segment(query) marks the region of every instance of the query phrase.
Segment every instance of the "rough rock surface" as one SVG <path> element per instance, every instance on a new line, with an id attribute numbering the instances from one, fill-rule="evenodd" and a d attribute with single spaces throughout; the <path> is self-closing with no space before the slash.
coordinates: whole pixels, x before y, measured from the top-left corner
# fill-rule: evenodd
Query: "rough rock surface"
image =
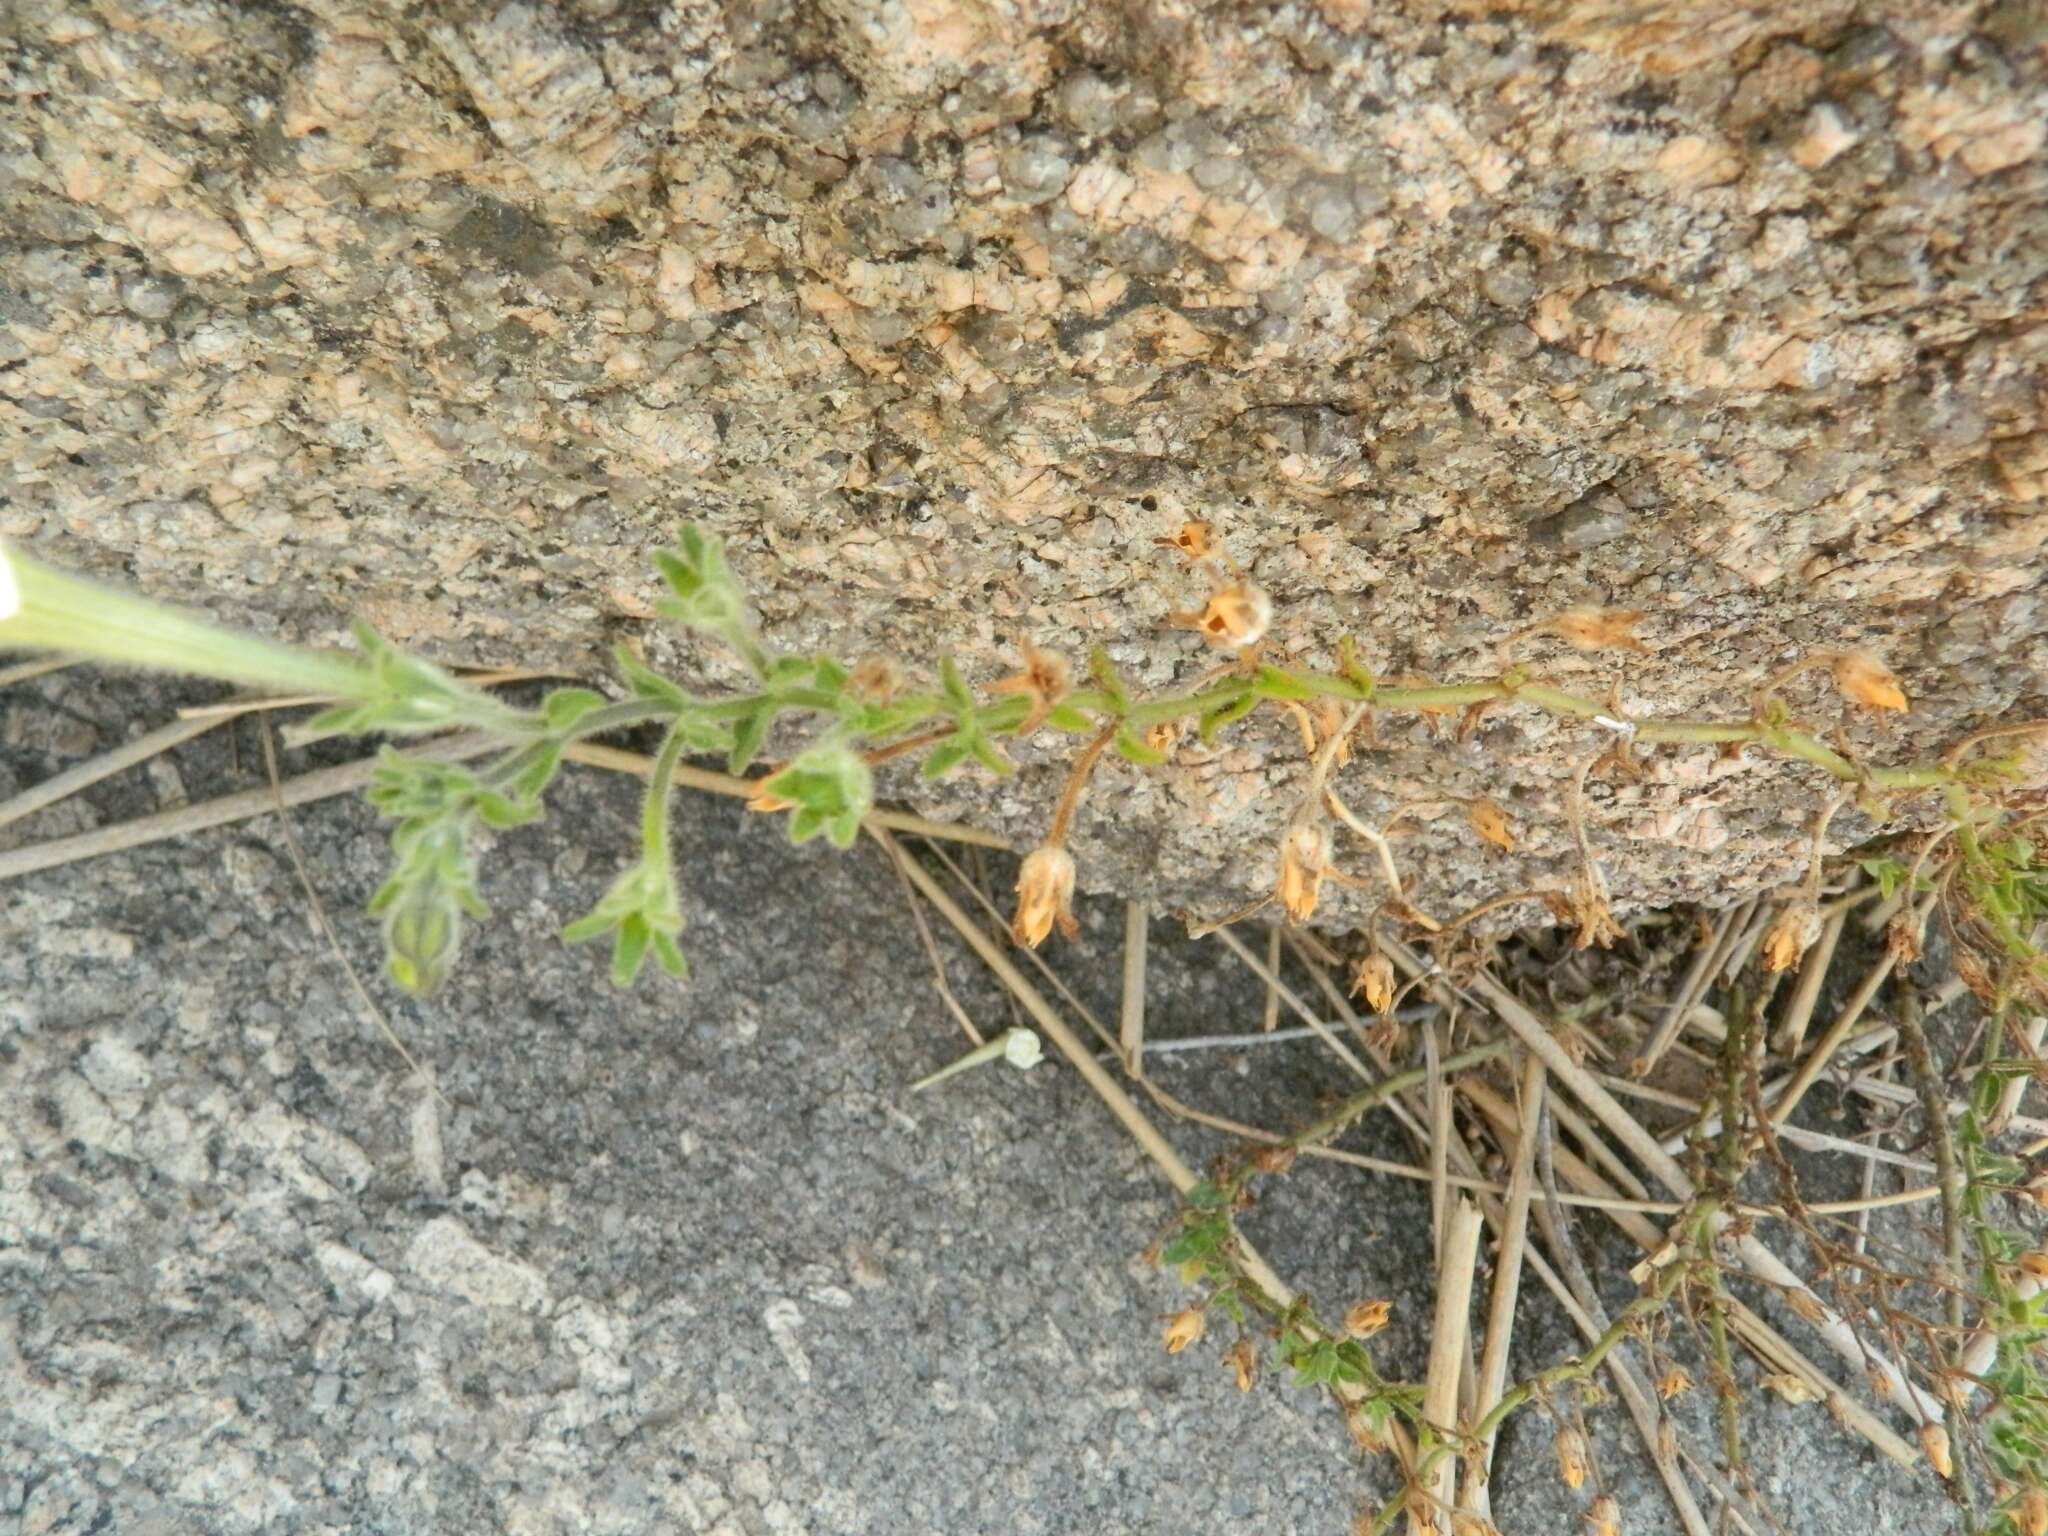
<path id="1" fill-rule="evenodd" d="M 1211 1340 L 1169 1360 L 1157 1330 L 1185 1293 L 1139 1259 L 1173 1209 L 1150 1166 L 1070 1069 L 985 1069 L 918 1096 L 905 1086 L 960 1049 L 890 871 L 869 851 L 792 850 L 761 820 L 695 796 L 677 800 L 677 835 L 694 904 L 691 985 L 605 989 L 601 957 L 554 941 L 562 914 L 595 900 L 629 847 L 637 810 L 629 783 L 572 771 L 549 821 L 506 836 L 484 867 L 496 910 L 445 996 L 395 1010 L 395 1027 L 436 1073 L 445 1103 L 425 1094 L 361 1012 L 302 896 L 273 818 L 0 884 L 0 1529 L 23 1536 L 671 1536 L 1338 1535 L 1364 1499 L 1392 1491 L 1385 1462 L 1358 1457 L 1329 1409 L 1271 1376 L 1240 1397 Z M 1254 1218 L 1260 1245 L 1326 1307 L 1375 1296 L 1395 1304 L 1377 1356 L 1404 1378 L 1423 1370 L 1432 1293 L 1426 1185 L 1306 1165 L 1273 1187 Z M 1800 1536 L 1938 1536 L 1953 1524 L 1932 1478 L 1884 1463 L 1825 1414 L 1762 1392 L 1745 1356 L 1745 1441 L 1759 1491 Z M 167 715 L 164 696 L 78 674 L 4 699 L 0 799 Z M 1267 1125 L 1300 1124 L 1350 1080 L 1315 1042 L 1149 1056 L 1151 1073 L 1186 1101 Z M 221 732 L 0 834 L 45 837 L 263 783 L 252 734 L 234 762 Z M 1256 1032 L 1261 994 L 1215 943 L 1195 945 L 1162 923 L 1153 936 L 1150 1038 Z M 382 875 L 385 832 L 357 800 L 294 813 L 309 871 L 356 966 L 375 970 L 375 936 L 359 909 Z M 1505 1532 L 1578 1532 L 1589 1495 L 1562 1488 L 1542 1421 L 1528 1418 L 1504 1438 L 1496 1508 Z M 1632 1536 L 1675 1536 L 1667 1502 L 1618 1406 L 1590 1413 L 1601 1473 Z M 1122 922 L 1115 902 L 1092 902 L 1059 967 L 1096 1009 L 1115 1017 Z M 1528 1287 L 1514 1334 L 1518 1379 L 1581 1347 L 1554 1306 Z M 952 986 L 977 1019 L 1003 1022 L 1005 998 L 948 942 Z M 1670 1405 L 1687 1449 L 1711 1462 L 1717 1438 L 1708 1392 Z M 1385 1122 L 1368 1122 L 1356 1146 L 1401 1160 L 1414 1152 Z M 1193 1126 L 1161 1125 L 1190 1160 L 1219 1146 Z M 1623 1304 L 1628 1257 L 1590 1255 Z M 1799 1340 L 1804 1326 L 1766 1291 L 1750 1298 Z M 1877 1241 L 1911 1230 L 1912 1212 L 1879 1214 Z M 1816 1196 L 1853 1190 L 1854 1166 L 1838 1166 Z M 1705 1380 L 1682 1326 L 1665 1345 Z"/>
<path id="2" fill-rule="evenodd" d="M 441 655 L 576 662 L 650 628 L 646 550 L 688 517 L 729 535 L 778 642 L 925 661 L 945 649 L 987 681 L 1019 638 L 1108 652 L 1149 686 L 1213 664 L 1167 617 L 1205 594 L 1153 541 L 1200 516 L 1279 602 L 1275 643 L 1316 658 L 1348 631 L 1383 675 L 1478 676 L 1506 634 L 1579 601 L 1645 609 L 1646 657 L 1527 653 L 1549 674 L 1658 714 L 1739 712 L 1760 677 L 1813 649 L 1867 645 L 1898 668 L 1917 704 L 1910 718 L 1849 724 L 1850 744 L 1882 761 L 1915 756 L 2045 690 L 2048 452 L 2042 313 L 2048 242 L 2048 24 L 2034 3 L 1436 3 L 993 0 L 562 4 L 14 0 L 0 70 L 0 533 L 239 618 L 320 639 L 352 612 Z M 1270 878 L 1272 837 L 1302 766 L 1292 726 L 1276 716 L 1145 779 L 1114 766 L 1114 818 L 1082 818 L 1083 876 L 1215 910 Z M 1361 812 L 1485 791 L 1510 804 L 1523 847 L 1494 857 L 1441 804 L 1423 808 L 1403 855 L 1434 899 L 1557 881 L 1569 858 L 1562 785 L 1597 744 L 1525 712 L 1503 712 L 1463 744 L 1396 720 L 1346 781 Z M 1667 751 L 1643 783 L 1593 786 L 1594 834 L 1618 896 L 1659 901 L 1752 888 L 1790 873 L 1820 796 L 1808 772 Z M 1059 769 L 1041 761 L 1014 784 L 924 794 L 1028 837 L 1045 821 Z M 1829 729 L 1841 706 L 1810 676 L 1791 702 Z"/>

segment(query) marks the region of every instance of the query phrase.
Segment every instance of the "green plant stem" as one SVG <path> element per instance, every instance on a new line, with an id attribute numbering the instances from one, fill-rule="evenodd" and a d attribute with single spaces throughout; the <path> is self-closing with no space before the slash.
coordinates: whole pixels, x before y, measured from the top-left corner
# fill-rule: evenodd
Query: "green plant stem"
<path id="1" fill-rule="evenodd" d="M 676 770 L 683 754 L 685 733 L 680 721 L 666 735 L 651 766 L 642 813 L 643 857 L 650 863 L 657 863 L 673 872 L 669 845 L 670 807 Z"/>
<path id="2" fill-rule="evenodd" d="M 62 652 L 113 665 L 192 675 L 283 693 L 350 699 L 369 698 L 378 686 L 370 667 L 342 654 L 288 647 L 234 631 L 167 605 L 47 567 L 0 543 L 0 560 L 11 573 L 18 609 L 0 622 L 0 648 Z"/>
<path id="3" fill-rule="evenodd" d="M 1385 1101 L 1427 1081 L 1430 1075 L 1428 1068 L 1418 1068 L 1392 1075 L 1349 1099 L 1287 1141 L 1286 1145 L 1297 1149 L 1318 1143 L 1337 1133 Z M 1439 1064 L 1438 1072 L 1446 1076 L 1495 1059 L 1505 1054 L 1509 1048 L 1508 1041 L 1493 1041 L 1445 1057 Z"/>

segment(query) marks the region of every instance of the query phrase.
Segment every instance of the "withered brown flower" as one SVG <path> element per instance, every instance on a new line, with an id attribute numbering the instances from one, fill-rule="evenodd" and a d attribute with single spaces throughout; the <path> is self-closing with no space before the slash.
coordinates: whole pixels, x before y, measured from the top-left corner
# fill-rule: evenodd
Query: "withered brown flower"
<path id="1" fill-rule="evenodd" d="M 1035 950 L 1057 925 L 1063 936 L 1072 941 L 1080 931 L 1070 909 L 1077 871 L 1072 857 L 1062 846 L 1042 845 L 1027 855 L 1019 874 L 1016 889 L 1019 900 L 1012 926 L 1013 940 Z"/>
<path id="2" fill-rule="evenodd" d="M 1030 707 L 1017 732 L 1018 737 L 1028 737 L 1043 724 L 1053 709 L 1069 692 L 1071 681 L 1070 668 L 1064 659 L 1052 653 L 1041 652 L 1029 639 L 1020 641 L 1022 671 L 991 684 L 990 693 L 999 696 L 1020 695 L 1029 699 Z"/>

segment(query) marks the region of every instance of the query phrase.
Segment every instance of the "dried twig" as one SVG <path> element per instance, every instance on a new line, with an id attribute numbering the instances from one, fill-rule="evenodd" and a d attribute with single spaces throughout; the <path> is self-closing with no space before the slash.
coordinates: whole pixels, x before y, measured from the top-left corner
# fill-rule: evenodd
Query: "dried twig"
<path id="1" fill-rule="evenodd" d="M 23 790 L 0 806 L 0 827 L 4 827 L 177 746 L 209 730 L 217 722 L 180 720 L 156 729 L 82 763 L 73 766 Z"/>
<path id="2" fill-rule="evenodd" d="M 1437 1292 L 1424 1394 L 1423 1418 L 1443 1432 L 1456 1432 L 1458 1387 L 1470 1328 L 1470 1301 L 1483 1217 L 1471 1201 L 1460 1196 L 1449 1211 L 1437 1267 Z M 1444 1456 L 1435 1468 L 1428 1488 L 1438 1511 L 1449 1509 L 1457 1458 Z M 1438 1515 L 1429 1528 L 1448 1532 L 1448 1518 Z M 1411 1529 L 1427 1529 L 1415 1523 Z"/>

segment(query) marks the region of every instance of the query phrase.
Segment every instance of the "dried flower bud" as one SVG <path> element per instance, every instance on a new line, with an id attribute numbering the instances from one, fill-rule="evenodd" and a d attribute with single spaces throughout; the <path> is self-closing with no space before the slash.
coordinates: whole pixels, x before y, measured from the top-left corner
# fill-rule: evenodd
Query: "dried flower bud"
<path id="1" fill-rule="evenodd" d="M 1566 611 L 1544 627 L 1576 648 L 1587 651 L 1610 648 L 1646 653 L 1647 647 L 1634 635 L 1634 628 L 1647 616 L 1643 611 L 1580 607 Z"/>
<path id="2" fill-rule="evenodd" d="M 796 802 L 758 787 L 745 803 L 745 809 L 750 812 L 772 814 L 795 809 Z M 756 781 L 757 785 L 765 783 L 764 779 Z"/>
<path id="3" fill-rule="evenodd" d="M 1944 1426 L 1932 1421 L 1922 1422 L 1919 1431 L 1919 1437 L 1924 1451 L 1930 1464 L 1941 1478 L 1947 1479 L 1953 1476 L 1954 1469 L 1948 1432 Z"/>
<path id="4" fill-rule="evenodd" d="M 1768 972 L 1784 972 L 1793 968 L 1818 938 L 1822 928 L 1822 921 L 1815 903 L 1803 899 L 1787 904 L 1766 934 L 1763 944 L 1765 967 Z"/>
<path id="5" fill-rule="evenodd" d="M 1207 522 L 1190 520 L 1185 522 L 1170 536 L 1156 541 L 1161 547 L 1177 549 L 1192 561 L 1198 563 L 1207 560 L 1213 552 L 1213 531 Z"/>
<path id="6" fill-rule="evenodd" d="M 1468 808 L 1468 821 L 1475 832 L 1485 841 L 1506 851 L 1512 852 L 1517 844 L 1503 808 L 1490 798 L 1483 798 L 1471 802 Z"/>
<path id="7" fill-rule="evenodd" d="M 1020 695 L 1030 700 L 1030 707 L 1016 733 L 1021 737 L 1029 736 L 1041 726 L 1053 709 L 1066 695 L 1070 687 L 1070 670 L 1066 661 L 1057 655 L 1040 651 L 1027 639 L 1020 642 L 1022 670 L 991 685 L 990 692 L 997 696 Z"/>
<path id="8" fill-rule="evenodd" d="M 1392 1302 L 1387 1300 L 1374 1300 L 1356 1304 L 1348 1310 L 1344 1320 L 1344 1330 L 1348 1336 L 1358 1339 L 1370 1338 L 1385 1328 L 1390 1320 Z"/>
<path id="9" fill-rule="evenodd" d="M 1188 1308 L 1168 1318 L 1164 1331 L 1164 1344 L 1168 1354 L 1178 1354 L 1203 1337 L 1206 1331 L 1205 1312 L 1199 1308 Z"/>
<path id="10" fill-rule="evenodd" d="M 1391 1012 L 1396 992 L 1396 976 L 1390 960 L 1383 954 L 1375 951 L 1360 961 L 1354 973 L 1351 991 L 1352 996 L 1361 996 L 1375 1013 L 1383 1016 Z"/>
<path id="11" fill-rule="evenodd" d="M 1292 825 L 1283 839 L 1277 893 L 1283 907 L 1294 922 L 1305 922 L 1313 915 L 1318 903 L 1322 881 L 1330 866 L 1331 846 L 1328 831 L 1317 822 L 1301 821 Z"/>
<path id="12" fill-rule="evenodd" d="M 1178 720 L 1161 721 L 1149 728 L 1144 735 L 1144 743 L 1152 751 L 1168 757 L 1176 750 L 1185 732 L 1184 724 Z"/>
<path id="13" fill-rule="evenodd" d="M 1784 1298 L 1788 1306 L 1805 1321 L 1816 1327 L 1823 1326 L 1828 1322 L 1828 1314 L 1821 1302 L 1807 1290 L 1793 1289 L 1786 1292 Z"/>
<path id="14" fill-rule="evenodd" d="M 1484 1517 L 1468 1510 L 1454 1510 L 1451 1516 L 1452 1536 L 1501 1536 L 1498 1527 Z"/>
<path id="15" fill-rule="evenodd" d="M 858 663 L 848 678 L 848 689 L 865 702 L 878 705 L 890 702 L 901 688 L 901 675 L 894 663 L 885 658 L 871 658 Z"/>
<path id="16" fill-rule="evenodd" d="M 1256 1353 L 1249 1339 L 1240 1337 L 1225 1355 L 1226 1363 L 1232 1368 L 1239 1391 L 1248 1394 L 1254 1387 L 1257 1377 L 1257 1362 Z"/>
<path id="17" fill-rule="evenodd" d="M 1250 1163 L 1259 1173 L 1273 1175 L 1282 1174 L 1292 1167 L 1298 1156 L 1296 1149 L 1290 1146 L 1271 1145 L 1261 1147 L 1250 1155 Z"/>
<path id="18" fill-rule="evenodd" d="M 1834 659 L 1832 669 L 1836 685 L 1846 697 L 1853 701 L 1877 710 L 1906 711 L 1910 705 L 1896 676 L 1881 662 L 1866 652 L 1843 652 Z"/>
<path id="19" fill-rule="evenodd" d="M 2015 1515 L 2015 1523 L 2022 1536 L 2048 1536 L 2048 1492 L 2036 1485 L 2027 1487 L 2021 1497 Z"/>
<path id="20" fill-rule="evenodd" d="M 1577 1427 L 1567 1424 L 1560 1427 L 1553 1443 L 1562 1479 L 1570 1489 L 1578 1489 L 1584 1485 L 1590 1470 L 1589 1449 L 1584 1435 Z"/>
<path id="21" fill-rule="evenodd" d="M 1613 915 L 1603 882 L 1589 868 L 1582 868 L 1575 880 L 1569 896 L 1570 912 L 1579 929 L 1574 941 L 1574 947 L 1581 950 L 1595 946 L 1606 948 L 1625 937 Z"/>
<path id="22" fill-rule="evenodd" d="M 1687 1372 L 1678 1367 L 1673 1367 L 1664 1374 L 1657 1383 L 1656 1389 L 1660 1398 L 1668 1402 L 1693 1389 L 1693 1381 Z"/>
<path id="23" fill-rule="evenodd" d="M 1322 733 L 1325 741 L 1340 735 L 1344 738 L 1337 742 L 1337 756 L 1330 761 L 1339 768 L 1352 760 L 1352 739 L 1343 733 L 1343 723 L 1351 712 L 1333 698 L 1317 698 L 1309 708 L 1309 713 L 1315 717 L 1315 728 Z"/>
<path id="24" fill-rule="evenodd" d="M 1238 650 L 1256 644 L 1268 631 L 1273 615 L 1273 603 L 1264 591 L 1248 581 L 1240 581 L 1218 590 L 1199 614 L 1176 613 L 1171 622 L 1199 631 L 1214 644 Z"/>
<path id="25" fill-rule="evenodd" d="M 1011 932 L 1015 942 L 1036 949 L 1049 934 L 1056 923 L 1069 941 L 1078 936 L 1078 926 L 1070 910 L 1077 872 L 1071 855 L 1062 847 L 1042 845 L 1029 854 L 1021 868 L 1016 887 L 1019 901 Z"/>
<path id="26" fill-rule="evenodd" d="M 2048 1252 L 2036 1250 L 2021 1255 L 2017 1262 L 2019 1267 L 2025 1274 L 2038 1280 L 2048 1280 Z"/>
<path id="27" fill-rule="evenodd" d="M 1792 1372 L 1770 1373 L 1760 1378 L 1760 1385 L 1790 1404 L 1800 1405 L 1819 1401 L 1821 1394 L 1814 1389 L 1804 1377 Z"/>
<path id="28" fill-rule="evenodd" d="M 1909 910 L 1902 910 L 1891 919 L 1886 928 L 1886 948 L 1896 966 L 1910 965 L 1918 961 L 1923 953 L 1921 923 Z"/>
<path id="29" fill-rule="evenodd" d="M 1591 1536 L 1621 1536 L 1621 1522 L 1619 1505 L 1612 1495 L 1603 1494 L 1594 1500 L 1583 1519 Z"/>

